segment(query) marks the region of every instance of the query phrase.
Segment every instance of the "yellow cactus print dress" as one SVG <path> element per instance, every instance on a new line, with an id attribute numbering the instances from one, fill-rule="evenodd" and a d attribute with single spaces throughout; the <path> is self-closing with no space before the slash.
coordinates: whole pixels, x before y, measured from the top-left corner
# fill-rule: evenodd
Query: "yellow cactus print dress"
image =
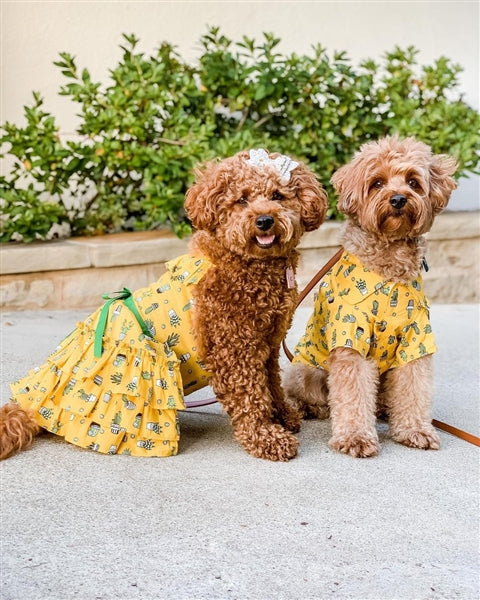
<path id="1" fill-rule="evenodd" d="M 381 374 L 418 358 L 435 352 L 436 348 L 430 322 L 428 301 L 422 289 L 422 280 L 420 276 L 406 285 L 383 280 L 380 276 L 366 268 L 356 256 L 345 251 L 340 260 L 330 269 L 321 282 L 315 299 L 314 310 L 307 324 L 305 332 L 295 348 L 293 362 L 308 364 L 328 370 L 328 356 L 333 349 L 341 347 L 353 348 L 363 356 L 375 359 Z"/>
<path id="2" fill-rule="evenodd" d="M 73 444 L 103 453 L 142 456 L 169 456 L 177 453 L 179 437 L 177 410 L 185 409 L 183 395 L 207 385 L 209 376 L 198 357 L 191 320 L 192 289 L 212 265 L 206 258 L 185 255 L 166 264 L 167 271 L 155 284 L 131 293 L 126 289 L 112 298 L 77 327 L 48 358 L 44 365 L 31 371 L 28 376 L 12 385 L 12 400 L 25 408 L 33 409 L 38 423 L 43 428 L 61 436 Z"/>

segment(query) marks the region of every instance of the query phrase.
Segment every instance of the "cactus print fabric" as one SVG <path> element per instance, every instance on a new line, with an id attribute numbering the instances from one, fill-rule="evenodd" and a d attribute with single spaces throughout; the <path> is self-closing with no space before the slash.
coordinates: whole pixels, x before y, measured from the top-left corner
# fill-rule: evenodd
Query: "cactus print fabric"
<path id="1" fill-rule="evenodd" d="M 76 445 L 103 453 L 142 456 L 169 456 L 177 453 L 179 437 L 177 410 L 185 409 L 184 394 L 208 385 L 208 376 L 198 356 L 191 319 L 192 300 L 191 291 L 211 265 L 205 258 L 186 255 L 166 264 L 167 272 L 153 285 L 133 292 L 133 301 L 151 335 L 145 335 L 135 317 L 121 299 L 110 303 L 103 339 L 103 350 L 99 358 L 94 355 L 94 341 L 101 308 L 83 322 L 78 323 L 76 328 L 49 357 L 44 365 L 30 372 L 28 376 L 12 385 L 12 400 L 25 408 L 33 409 L 39 425 Z"/>
<path id="2" fill-rule="evenodd" d="M 305 332 L 295 348 L 293 362 L 308 364 L 328 370 L 328 354 L 336 348 L 346 347 L 358 351 L 362 356 L 374 358 L 381 373 L 436 351 L 434 339 L 430 323 L 428 302 L 422 290 L 422 280 L 420 276 L 407 285 L 384 281 L 380 276 L 364 267 L 357 257 L 346 252 L 322 280 L 315 298 L 314 310 L 307 324 Z"/>

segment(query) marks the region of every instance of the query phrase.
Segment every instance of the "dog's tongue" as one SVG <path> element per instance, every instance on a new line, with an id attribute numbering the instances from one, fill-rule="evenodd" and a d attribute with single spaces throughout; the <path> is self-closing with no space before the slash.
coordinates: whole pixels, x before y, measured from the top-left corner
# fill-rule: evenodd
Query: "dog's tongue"
<path id="1" fill-rule="evenodd" d="M 259 236 L 257 234 L 256 238 L 259 244 L 262 245 L 269 245 L 273 243 L 275 239 L 275 235 Z"/>

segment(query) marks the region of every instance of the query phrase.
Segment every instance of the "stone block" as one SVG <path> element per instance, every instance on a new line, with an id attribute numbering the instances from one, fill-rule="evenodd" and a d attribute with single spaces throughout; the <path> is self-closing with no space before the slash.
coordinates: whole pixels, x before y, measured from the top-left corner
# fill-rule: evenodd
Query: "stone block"
<path id="1" fill-rule="evenodd" d="M 82 268 L 90 266 L 90 261 L 87 250 L 84 246 L 70 243 L 70 240 L 39 243 L 25 244 L 2 244 L 0 247 L 0 262 L 2 274 L 26 273 L 70 269 Z"/>
<path id="2" fill-rule="evenodd" d="M 119 290 L 126 286 L 133 290 L 149 285 L 163 273 L 165 262 L 188 251 L 189 239 L 180 240 L 170 233 L 155 231 L 71 239 L 63 241 L 29 245 L 3 244 L 0 249 L 3 274 L 0 278 L 0 305 L 11 310 L 45 308 L 49 309 L 96 308 L 102 304 L 102 294 Z M 480 302 L 480 276 L 479 213 L 468 213 L 444 213 L 437 217 L 429 237 L 427 260 L 431 269 L 424 276 L 426 292 L 432 303 L 445 303 Z M 300 254 L 297 281 L 300 291 L 338 249 L 341 224 L 337 222 L 327 222 L 318 230 L 305 235 L 299 248 Z M 304 305 L 310 305 L 314 299 L 312 292 L 304 301 Z"/>
<path id="3" fill-rule="evenodd" d="M 175 256 L 186 253 L 188 249 L 189 238 L 181 240 L 170 233 L 158 231 L 138 232 L 100 236 L 88 238 L 73 238 L 70 243 L 84 247 L 88 255 L 90 267 L 113 267 L 127 265 L 140 265 L 163 261 L 167 261 Z"/>

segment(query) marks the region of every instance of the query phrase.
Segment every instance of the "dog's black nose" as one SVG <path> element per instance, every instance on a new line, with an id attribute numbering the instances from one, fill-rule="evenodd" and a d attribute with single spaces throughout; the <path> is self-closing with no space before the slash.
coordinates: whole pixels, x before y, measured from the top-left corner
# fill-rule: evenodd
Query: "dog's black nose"
<path id="1" fill-rule="evenodd" d="M 406 196 L 399 194 L 395 195 L 393 195 L 390 199 L 390 204 L 396 209 L 400 209 L 405 206 L 407 200 Z"/>
<path id="2" fill-rule="evenodd" d="M 262 215 L 258 217 L 257 216 L 255 223 L 258 228 L 263 231 L 266 231 L 270 229 L 274 224 L 274 218 L 270 216 L 266 215 Z"/>

